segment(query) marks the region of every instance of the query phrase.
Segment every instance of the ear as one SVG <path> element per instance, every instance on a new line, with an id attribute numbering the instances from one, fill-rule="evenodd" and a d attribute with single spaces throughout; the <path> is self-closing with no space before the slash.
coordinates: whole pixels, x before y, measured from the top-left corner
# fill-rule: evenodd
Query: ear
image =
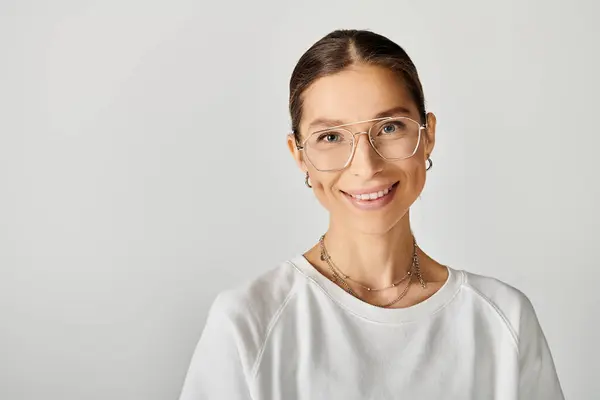
<path id="1" fill-rule="evenodd" d="M 307 172 L 307 167 L 303 159 L 303 152 L 297 148 L 297 145 L 294 133 L 289 133 L 287 136 L 287 142 L 288 148 L 297 165 L 303 172 Z"/>
<path id="2" fill-rule="evenodd" d="M 436 116 L 432 113 L 427 113 L 427 127 L 424 131 L 425 135 L 424 134 L 425 144 L 425 160 L 429 157 L 433 151 L 435 144 L 436 122 Z"/>

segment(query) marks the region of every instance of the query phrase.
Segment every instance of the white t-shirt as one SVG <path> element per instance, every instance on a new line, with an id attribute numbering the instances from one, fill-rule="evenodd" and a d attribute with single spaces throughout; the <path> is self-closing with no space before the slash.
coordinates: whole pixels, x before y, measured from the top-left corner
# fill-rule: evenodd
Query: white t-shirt
<path id="1" fill-rule="evenodd" d="M 448 280 L 432 297 L 408 308 L 389 309 L 373 306 L 354 297 L 319 272 L 301 255 L 261 275 L 252 281 L 220 293 L 210 309 L 206 325 L 193 355 L 179 400 L 297 400 L 453 399 L 468 400 L 564 400 L 551 354 L 532 305 L 525 295 L 511 286 L 498 280 L 450 268 Z"/>

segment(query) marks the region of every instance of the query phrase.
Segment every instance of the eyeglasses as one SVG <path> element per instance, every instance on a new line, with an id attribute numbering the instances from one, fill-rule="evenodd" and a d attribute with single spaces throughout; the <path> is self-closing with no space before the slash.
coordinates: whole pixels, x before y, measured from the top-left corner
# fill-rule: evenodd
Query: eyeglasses
<path id="1" fill-rule="evenodd" d="M 346 124 L 317 131 L 312 133 L 301 144 L 296 143 L 297 150 L 303 150 L 309 162 L 318 170 L 323 172 L 340 171 L 348 166 L 356 150 L 357 136 L 363 134 L 367 134 L 372 147 L 379 156 L 386 160 L 395 161 L 410 158 L 415 154 L 419 146 L 421 138 L 421 131 L 427 128 L 425 124 L 421 125 L 416 121 L 407 117 L 385 117 Z M 367 131 L 354 133 L 344 127 L 372 121 L 373 123 Z"/>

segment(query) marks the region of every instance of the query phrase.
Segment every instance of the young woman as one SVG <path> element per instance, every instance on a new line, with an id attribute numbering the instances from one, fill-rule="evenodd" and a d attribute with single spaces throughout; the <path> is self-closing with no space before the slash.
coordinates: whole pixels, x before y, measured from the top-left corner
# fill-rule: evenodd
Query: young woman
<path id="1" fill-rule="evenodd" d="M 401 47 L 384 37 L 368 31 L 344 30 L 332 32 L 313 45 L 300 59 L 290 80 L 290 110 L 293 130 L 288 139 L 289 150 L 305 176 L 305 183 L 331 215 L 328 230 L 309 251 L 297 256 L 248 283 L 222 292 L 213 303 L 202 335 L 193 356 L 180 400 L 363 399 L 448 399 L 555 400 L 564 399 L 550 351 L 532 305 L 523 293 L 501 281 L 442 265 L 424 252 L 418 245 L 410 227 L 409 210 L 422 191 L 435 142 L 436 117 L 426 111 L 421 83 L 412 61 Z"/>

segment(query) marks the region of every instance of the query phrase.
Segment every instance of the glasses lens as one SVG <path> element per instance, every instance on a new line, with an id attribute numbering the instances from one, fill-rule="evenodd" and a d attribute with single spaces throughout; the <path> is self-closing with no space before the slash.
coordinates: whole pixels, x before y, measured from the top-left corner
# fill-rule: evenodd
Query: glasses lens
<path id="1" fill-rule="evenodd" d="M 327 171 L 341 169 L 343 168 L 351 155 L 353 143 L 353 136 L 350 132 L 343 129 L 334 129 L 315 133 L 310 136 L 305 145 L 306 155 L 315 168 L 322 171 Z"/>
<path id="2" fill-rule="evenodd" d="M 400 159 L 407 158 L 413 155 L 419 143 L 420 126 L 417 122 L 407 118 L 400 117 L 385 120 L 377 123 L 373 126 L 370 133 L 374 147 L 381 156 L 386 159 Z"/>

